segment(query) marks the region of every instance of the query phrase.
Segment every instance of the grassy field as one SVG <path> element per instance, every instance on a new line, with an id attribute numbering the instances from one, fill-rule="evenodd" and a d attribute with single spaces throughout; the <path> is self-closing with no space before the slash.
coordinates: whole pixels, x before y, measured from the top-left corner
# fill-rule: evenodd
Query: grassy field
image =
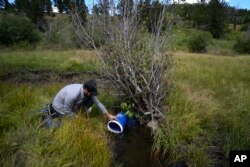
<path id="1" fill-rule="evenodd" d="M 165 101 L 170 106 L 170 110 L 166 114 L 166 120 L 163 122 L 162 127 L 157 133 L 155 137 L 155 149 L 163 148 L 168 159 L 168 161 L 173 162 L 179 160 L 184 160 L 189 164 L 196 166 L 213 166 L 216 164 L 228 165 L 229 150 L 250 150 L 250 124 L 249 120 L 250 116 L 250 65 L 250 56 L 227 57 L 197 54 L 177 53 L 175 58 L 177 64 L 175 72 L 173 76 L 174 86 L 169 98 Z"/>
<path id="2" fill-rule="evenodd" d="M 99 63 L 93 53 L 89 51 L 74 51 L 56 52 L 48 51 L 14 52 L 0 53 L 0 100 L 0 166 L 110 166 L 112 159 L 109 137 L 106 127 L 106 123 L 103 119 L 101 113 L 95 108 L 89 120 L 84 115 L 74 120 L 67 119 L 63 120 L 63 126 L 59 129 L 51 129 L 37 128 L 40 123 L 40 116 L 38 112 L 45 104 L 50 102 L 59 89 L 73 80 L 56 80 L 43 82 L 38 76 L 38 82 L 34 82 L 35 77 L 29 82 L 24 82 L 18 78 L 14 80 L 8 80 L 6 73 L 11 73 L 13 78 L 22 71 L 23 78 L 30 77 L 24 74 L 29 70 L 41 70 L 49 75 L 57 73 L 98 71 Z M 227 164 L 228 155 L 230 150 L 243 150 L 250 149 L 250 124 L 249 120 L 250 116 L 250 56 L 244 56 L 230 57 L 183 53 L 175 53 L 175 60 L 176 65 L 173 77 L 173 87 L 169 98 L 166 98 L 166 103 L 170 108 L 166 115 L 166 119 L 162 123 L 154 138 L 154 146 L 156 150 L 163 150 L 169 162 L 183 160 L 194 166 L 211 166 L 215 164 Z M 100 86 L 101 95 L 100 99 L 108 108 L 112 108 L 114 102 L 110 93 L 105 86 Z"/>
<path id="3" fill-rule="evenodd" d="M 62 52 L 54 51 L 16 51 L 12 52 L 5 52 L 0 54 L 0 59 L 1 73 L 9 71 L 19 71 L 23 69 L 49 70 L 61 72 L 70 71 L 92 71 L 97 70 L 98 64 L 97 58 L 93 52 L 89 51 L 60 51 Z"/>
<path id="4" fill-rule="evenodd" d="M 60 82 L 61 81 L 47 82 L 42 82 L 38 76 L 38 83 L 34 79 L 30 82 L 23 82 L 18 79 L 13 83 L 5 79 L 6 76 L 1 78 L 0 85 L 0 127 L 1 131 L 0 136 L 0 166 L 6 167 L 9 166 L 97 166 L 110 166 L 112 158 L 112 154 L 110 150 L 109 136 L 106 129 L 106 122 L 100 112 L 95 108 L 90 115 L 91 119 L 87 119 L 86 115 L 80 116 L 74 120 L 70 119 L 63 119 L 63 126 L 59 129 L 53 129 L 38 128 L 40 123 L 41 115 L 37 112 L 42 109 L 46 103 L 51 102 L 57 91 L 70 81 Z M 0 54 L 0 76 L 4 76 L 6 72 L 16 74 L 27 69 L 34 70 L 44 70 L 49 75 L 53 73 L 96 71 L 98 64 L 94 55 L 90 52 L 86 51 L 54 52 L 47 51 L 45 52 L 9 52 Z M 101 101 L 109 107 L 112 103 L 110 99 L 110 95 L 101 89 L 102 94 L 100 97 Z"/>
<path id="5" fill-rule="evenodd" d="M 226 33 L 224 37 L 221 39 L 215 39 L 211 37 L 206 39 L 207 41 L 207 54 L 219 55 L 232 56 L 237 54 L 235 50 L 234 51 L 234 46 L 238 38 L 242 36 L 248 35 L 243 32 L 231 30 L 230 32 Z M 208 34 L 204 34 L 206 32 L 200 30 L 194 29 L 188 28 L 190 29 L 184 28 L 179 27 L 172 30 L 174 31 L 170 37 L 171 41 L 171 50 L 176 51 L 191 52 L 188 48 L 189 43 L 191 38 L 196 34 L 203 33 L 204 36 L 210 35 Z"/>

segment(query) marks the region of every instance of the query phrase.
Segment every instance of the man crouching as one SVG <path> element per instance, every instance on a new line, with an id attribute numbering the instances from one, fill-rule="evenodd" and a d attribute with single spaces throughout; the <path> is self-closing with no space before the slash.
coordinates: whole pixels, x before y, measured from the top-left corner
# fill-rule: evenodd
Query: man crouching
<path id="1" fill-rule="evenodd" d="M 77 108 L 79 110 L 79 106 L 83 106 L 87 113 L 91 111 L 91 107 L 94 103 L 109 119 L 115 119 L 115 116 L 109 113 L 104 105 L 98 100 L 96 96 L 99 94 L 97 90 L 97 85 L 95 81 L 94 80 L 90 80 L 83 84 L 71 84 L 66 86 L 59 91 L 55 97 L 52 103 L 49 107 L 49 115 L 53 118 L 64 116 L 75 116 Z"/>

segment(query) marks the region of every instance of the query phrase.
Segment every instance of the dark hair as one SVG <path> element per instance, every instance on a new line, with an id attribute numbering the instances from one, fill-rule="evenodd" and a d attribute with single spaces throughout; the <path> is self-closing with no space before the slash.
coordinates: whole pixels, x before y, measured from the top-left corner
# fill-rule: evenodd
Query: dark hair
<path id="1" fill-rule="evenodd" d="M 97 96 L 99 94 L 97 90 L 97 85 L 95 81 L 96 80 L 90 80 L 88 81 L 84 84 L 84 88 L 88 90 L 91 94 L 93 96 Z"/>

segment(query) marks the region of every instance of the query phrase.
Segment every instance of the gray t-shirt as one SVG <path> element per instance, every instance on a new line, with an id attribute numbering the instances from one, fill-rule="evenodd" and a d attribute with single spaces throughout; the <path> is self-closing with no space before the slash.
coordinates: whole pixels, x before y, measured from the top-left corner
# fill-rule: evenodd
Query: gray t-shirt
<path id="1" fill-rule="evenodd" d="M 81 102 L 84 97 L 83 88 L 83 84 L 70 84 L 61 89 L 57 94 L 54 99 L 52 105 L 55 110 L 61 114 L 65 115 L 65 114 L 69 115 L 73 113 L 75 109 L 76 106 Z M 96 96 L 93 96 L 91 97 L 93 101 L 97 106 L 103 113 L 106 113 L 107 111 L 106 107 L 98 100 Z"/>

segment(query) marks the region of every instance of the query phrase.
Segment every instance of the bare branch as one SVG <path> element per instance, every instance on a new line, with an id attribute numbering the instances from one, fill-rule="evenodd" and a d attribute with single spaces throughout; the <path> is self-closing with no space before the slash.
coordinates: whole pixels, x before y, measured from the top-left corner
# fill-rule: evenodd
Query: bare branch
<path id="1" fill-rule="evenodd" d="M 134 102 L 139 112 L 150 116 L 152 120 L 163 117 L 163 108 L 165 95 L 169 88 L 169 84 L 172 68 L 172 64 L 171 54 L 167 52 L 169 42 L 168 37 L 172 27 L 173 17 L 169 11 L 169 0 L 160 4 L 159 12 L 155 13 L 155 17 L 148 17 L 148 19 L 156 19 L 149 21 L 153 24 L 154 30 L 153 34 L 146 32 L 142 25 L 141 12 L 146 10 L 140 5 L 138 0 L 119 0 L 121 1 L 110 0 L 108 4 L 103 11 L 104 13 L 99 15 L 93 14 L 89 17 L 92 19 L 86 26 L 82 24 L 77 12 L 72 13 L 72 24 L 78 37 L 84 44 L 86 46 L 93 48 L 95 52 L 99 57 L 103 65 L 103 74 L 108 77 L 123 96 L 124 99 L 129 99 Z M 103 43 L 99 46 L 96 45 L 95 37 L 100 34 L 104 39 Z M 149 11 L 154 9 L 145 9 Z M 120 7 L 114 7 L 118 5 Z"/>

